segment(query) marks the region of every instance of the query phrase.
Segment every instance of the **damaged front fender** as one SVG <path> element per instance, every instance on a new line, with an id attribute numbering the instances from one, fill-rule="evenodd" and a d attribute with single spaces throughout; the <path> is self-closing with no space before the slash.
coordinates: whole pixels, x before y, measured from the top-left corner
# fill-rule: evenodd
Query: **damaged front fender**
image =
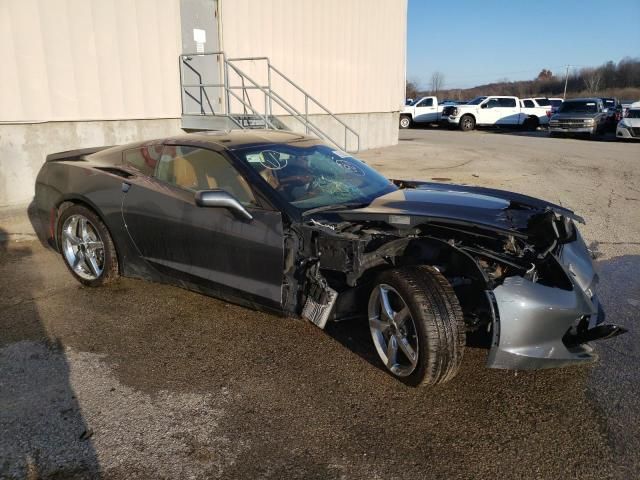
<path id="1" fill-rule="evenodd" d="M 558 367 L 580 363 L 594 361 L 597 357 L 590 346 L 585 344 L 569 348 L 563 342 L 564 335 L 583 318 L 598 314 L 598 307 L 579 289 L 569 291 L 532 282 L 522 277 L 509 277 L 499 286 L 493 290 L 497 308 L 492 345 L 486 365 L 491 368 L 516 369 L 534 369 Z"/>

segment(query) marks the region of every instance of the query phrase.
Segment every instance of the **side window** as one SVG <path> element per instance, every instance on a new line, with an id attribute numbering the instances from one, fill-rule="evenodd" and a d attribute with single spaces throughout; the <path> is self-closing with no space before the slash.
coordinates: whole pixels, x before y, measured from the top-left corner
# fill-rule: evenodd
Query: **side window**
<path id="1" fill-rule="evenodd" d="M 419 106 L 422 107 L 429 107 L 433 106 L 433 100 L 434 99 L 430 98 L 422 101 Z"/>
<path id="2" fill-rule="evenodd" d="M 532 100 L 524 100 L 524 107 L 527 108 L 533 108 L 534 106 L 534 104 Z"/>
<path id="3" fill-rule="evenodd" d="M 515 98 L 500 98 L 499 101 L 500 107 L 516 107 L 516 102 Z"/>
<path id="4" fill-rule="evenodd" d="M 500 107 L 500 105 L 499 100 L 495 98 L 491 98 L 487 103 L 486 109 L 487 108 L 493 108 Z"/>
<path id="5" fill-rule="evenodd" d="M 195 191 L 201 190 L 220 189 L 232 194 L 243 204 L 251 206 L 256 205 L 256 201 L 252 191 L 247 181 L 231 164 L 228 160 L 219 153 L 204 149 L 184 146 L 165 146 L 157 168 L 156 178 L 183 188 Z"/>
<path id="6" fill-rule="evenodd" d="M 145 175 L 152 176 L 154 172 L 162 151 L 162 145 L 151 145 L 124 151 L 123 160 L 124 164 L 133 167 Z"/>

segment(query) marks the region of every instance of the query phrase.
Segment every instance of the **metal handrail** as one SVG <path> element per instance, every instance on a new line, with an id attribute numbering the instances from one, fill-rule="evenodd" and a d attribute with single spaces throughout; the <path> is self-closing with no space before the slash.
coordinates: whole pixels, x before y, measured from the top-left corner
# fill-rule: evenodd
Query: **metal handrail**
<path id="1" fill-rule="evenodd" d="M 206 88 L 222 88 L 224 92 L 225 104 L 225 115 L 232 119 L 240 128 L 245 128 L 242 124 L 234 119 L 231 110 L 231 97 L 235 98 L 243 107 L 245 116 L 248 108 L 264 122 L 265 126 L 278 129 L 269 119 L 273 112 L 273 100 L 290 115 L 301 123 L 305 128 L 306 133 L 312 132 L 318 136 L 324 138 L 340 148 L 348 151 L 348 134 L 354 135 L 356 142 L 356 151 L 360 150 L 360 138 L 357 132 L 334 114 L 326 107 L 282 72 L 271 64 L 269 57 L 248 57 L 226 58 L 224 52 L 220 51 L 205 52 L 187 53 L 179 55 L 181 94 L 181 111 L 184 116 L 184 98 L 185 94 L 194 100 L 200 107 L 200 115 L 206 115 L 204 107 L 206 101 L 213 116 L 217 115 L 210 101 Z M 222 72 L 224 76 L 223 83 L 202 83 L 202 75 L 192 66 L 187 62 L 191 57 L 212 55 L 222 57 Z M 344 128 L 344 144 L 342 145 L 309 120 L 309 100 L 337 122 Z M 272 88 L 272 71 L 297 90 L 304 95 L 304 114 L 294 107 Z M 268 85 L 261 85 L 232 63 L 241 61 L 265 61 L 267 65 Z M 265 96 L 265 115 L 260 114 L 252 105 L 248 90 L 260 90 Z M 199 83 L 191 84 L 183 84 L 183 64 L 191 69 L 198 77 Z M 230 85 L 229 74 L 229 67 L 240 77 L 242 85 Z M 186 90 L 188 88 L 199 88 L 199 99 Z M 241 99 L 233 90 L 243 90 Z M 245 79 L 252 85 L 245 85 Z M 245 96 L 248 102 L 244 102 Z"/>
<path id="2" fill-rule="evenodd" d="M 308 100 L 310 100 L 332 118 L 335 120 L 345 128 L 345 143 L 344 148 L 347 149 L 347 139 L 346 130 L 356 137 L 357 146 L 357 150 L 359 150 L 360 143 L 359 134 L 352 128 L 334 114 L 314 97 L 292 80 L 288 76 L 271 64 L 269 57 L 239 57 L 237 58 L 227 58 L 226 63 L 245 61 L 266 61 L 269 74 L 269 91 L 273 92 L 271 85 L 271 71 L 276 72 L 279 76 L 304 95 L 305 99 L 305 117 L 308 121 Z"/>
<path id="3" fill-rule="evenodd" d="M 204 108 L 203 95 L 206 99 L 212 115 L 217 115 L 211 103 L 205 88 L 210 87 L 225 87 L 225 85 L 217 84 L 202 84 L 202 74 L 186 61 L 196 56 L 207 56 L 211 55 L 222 56 L 224 62 L 224 52 L 220 51 L 211 51 L 209 52 L 184 53 L 179 55 L 179 69 L 181 89 L 181 115 L 185 115 L 184 108 L 184 96 L 185 94 L 194 100 L 200 107 L 200 115 L 206 115 Z M 185 65 L 198 76 L 199 84 L 183 84 L 183 65 Z M 196 99 L 193 95 L 186 91 L 186 88 L 195 88 L 199 88 L 200 99 Z"/>
<path id="4" fill-rule="evenodd" d="M 278 94 L 272 91 L 271 90 L 270 95 L 273 100 L 274 100 L 294 118 L 301 122 L 306 127 L 313 131 L 317 135 L 328 140 L 336 146 L 335 147 L 347 149 L 346 143 L 343 148 L 340 144 L 327 134 L 321 130 L 312 123 L 307 120 L 304 120 L 301 113 L 299 112 Z M 239 76 L 244 77 L 266 95 L 268 95 L 267 90 L 260 86 L 257 82 L 233 65 L 229 64 L 229 65 Z"/>

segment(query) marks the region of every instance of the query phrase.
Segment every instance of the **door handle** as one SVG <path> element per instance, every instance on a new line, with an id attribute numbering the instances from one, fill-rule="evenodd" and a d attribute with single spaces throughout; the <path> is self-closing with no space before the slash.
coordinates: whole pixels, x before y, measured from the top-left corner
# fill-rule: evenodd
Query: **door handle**
<path id="1" fill-rule="evenodd" d="M 127 182 L 122 182 L 122 187 L 121 185 L 122 191 L 123 193 L 127 193 L 129 190 L 131 186 L 131 184 Z"/>

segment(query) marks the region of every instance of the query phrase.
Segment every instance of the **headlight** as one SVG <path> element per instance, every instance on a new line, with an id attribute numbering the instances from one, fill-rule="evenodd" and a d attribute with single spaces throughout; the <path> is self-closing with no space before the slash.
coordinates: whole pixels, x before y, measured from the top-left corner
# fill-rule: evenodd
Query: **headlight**
<path id="1" fill-rule="evenodd" d="M 590 125 L 594 123 L 594 119 L 585 119 L 584 122 L 585 124 Z"/>
<path id="2" fill-rule="evenodd" d="M 630 126 L 625 123 L 623 122 L 625 121 L 618 123 L 618 128 L 630 128 Z"/>
<path id="3" fill-rule="evenodd" d="M 452 116 L 456 116 L 458 114 L 458 110 L 457 108 L 453 108 L 451 114 Z"/>

